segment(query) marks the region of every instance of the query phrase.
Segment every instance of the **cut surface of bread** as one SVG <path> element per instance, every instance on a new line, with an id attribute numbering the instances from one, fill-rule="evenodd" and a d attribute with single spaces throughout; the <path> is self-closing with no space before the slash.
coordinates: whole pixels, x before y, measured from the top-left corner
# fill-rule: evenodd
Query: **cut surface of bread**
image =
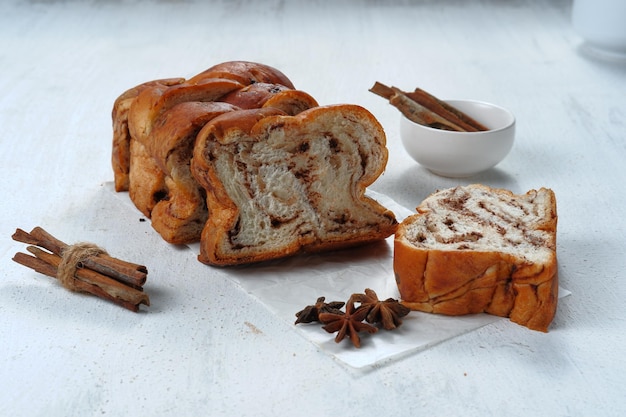
<path id="1" fill-rule="evenodd" d="M 398 228 L 394 242 L 394 270 L 402 302 L 414 310 L 451 315 L 463 315 L 483 312 L 509 318 L 514 322 L 532 329 L 546 332 L 555 315 L 558 296 L 556 241 L 557 216 L 555 195 L 551 189 L 542 188 L 519 196 L 507 190 L 475 184 L 437 191 L 425 199 L 417 208 L 417 214 L 406 218 Z"/>
<path id="2" fill-rule="evenodd" d="M 200 261 L 215 265 L 232 265 L 256 262 L 288 256 L 303 251 L 317 251 L 337 248 L 384 239 L 395 232 L 397 222 L 393 213 L 364 195 L 365 188 L 382 174 L 388 158 L 385 135 L 381 126 L 367 110 L 354 104 L 314 107 L 291 117 L 273 107 L 228 113 L 211 120 L 199 133 L 192 161 L 192 172 L 200 184 L 206 189 L 209 218 L 202 233 Z"/>

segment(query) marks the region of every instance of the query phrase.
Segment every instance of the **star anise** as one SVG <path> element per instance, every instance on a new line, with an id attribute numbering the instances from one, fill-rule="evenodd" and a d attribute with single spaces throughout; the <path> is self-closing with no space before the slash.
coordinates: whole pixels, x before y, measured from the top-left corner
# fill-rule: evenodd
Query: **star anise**
<path id="1" fill-rule="evenodd" d="M 325 297 L 319 297 L 314 305 L 310 305 L 306 307 L 302 310 L 296 313 L 297 320 L 296 318 L 295 324 L 302 323 L 309 323 L 319 321 L 319 314 L 323 312 L 326 313 L 342 313 L 340 309 L 344 306 L 345 302 L 334 301 L 329 303 L 325 303 Z"/>
<path id="2" fill-rule="evenodd" d="M 368 323 L 381 323 L 382 327 L 387 330 L 391 330 L 396 328 L 402 324 L 401 317 L 405 316 L 410 312 L 409 308 L 401 304 L 398 300 L 391 298 L 381 301 L 374 290 L 367 288 L 364 294 L 353 294 L 350 301 L 360 303 L 360 308 L 364 309 L 368 312 L 365 319 Z"/>
<path id="3" fill-rule="evenodd" d="M 358 332 L 365 331 L 371 334 L 376 332 L 378 328 L 364 322 L 363 321 L 368 313 L 368 310 L 361 308 L 355 308 L 354 303 L 349 301 L 346 305 L 346 312 L 322 313 L 319 314 L 319 320 L 326 325 L 321 327 L 329 333 L 333 333 L 338 332 L 335 338 L 335 342 L 339 344 L 347 335 L 355 347 L 359 348 L 362 344 Z"/>

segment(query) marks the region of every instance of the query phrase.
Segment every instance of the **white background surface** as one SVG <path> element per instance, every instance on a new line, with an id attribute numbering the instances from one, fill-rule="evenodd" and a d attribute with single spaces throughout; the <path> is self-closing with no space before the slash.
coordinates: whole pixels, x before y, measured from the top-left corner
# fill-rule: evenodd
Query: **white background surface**
<path id="1" fill-rule="evenodd" d="M 0 5 L 0 164 L 1 168 L 0 267 L 0 415 L 24 416 L 181 415 L 467 415 L 617 416 L 626 414 L 626 306 L 625 254 L 626 62 L 597 59 L 586 51 L 569 21 L 571 2 L 530 0 L 495 1 L 232 1 L 194 3 L 190 1 L 13 1 Z M 301 89 L 311 93 L 321 104 L 352 103 L 367 107 L 385 127 L 390 153 L 388 169 L 372 188 L 411 208 L 435 189 L 478 181 L 520 192 L 543 186 L 554 188 L 558 199 L 559 222 L 558 245 L 561 284 L 573 293 L 561 301 L 549 334 L 533 332 L 504 320 L 367 371 L 354 371 L 335 361 L 223 274 L 184 257 L 173 263 L 167 255 L 177 250 L 164 245 L 138 213 L 120 221 L 103 188 L 111 181 L 111 104 L 122 91 L 146 80 L 176 76 L 189 77 L 217 63 L 235 59 L 259 61 L 279 68 Z M 415 164 L 400 146 L 397 111 L 368 90 L 376 80 L 408 89 L 419 86 L 443 98 L 474 98 L 508 107 L 517 117 L 518 138 L 510 155 L 494 170 L 465 180 L 436 177 Z M 16 227 L 29 229 L 39 224 L 67 242 L 90 239 L 116 255 L 149 266 L 148 291 L 153 305 L 137 315 L 91 297 L 71 295 L 54 281 L 11 262 L 11 257 L 25 246 L 9 239 Z"/>

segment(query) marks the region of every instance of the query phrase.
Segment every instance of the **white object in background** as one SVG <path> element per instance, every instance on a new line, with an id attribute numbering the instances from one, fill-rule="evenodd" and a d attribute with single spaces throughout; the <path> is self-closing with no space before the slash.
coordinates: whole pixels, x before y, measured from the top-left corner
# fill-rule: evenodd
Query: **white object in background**
<path id="1" fill-rule="evenodd" d="M 572 11 L 572 24 L 577 33 L 585 40 L 587 45 L 597 51 L 615 55 L 622 55 L 626 56 L 626 0 L 574 0 Z"/>

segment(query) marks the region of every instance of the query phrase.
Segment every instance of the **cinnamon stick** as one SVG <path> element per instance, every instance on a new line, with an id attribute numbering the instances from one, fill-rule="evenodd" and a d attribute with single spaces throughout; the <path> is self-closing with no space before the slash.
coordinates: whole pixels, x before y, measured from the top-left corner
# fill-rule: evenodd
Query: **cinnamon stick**
<path id="1" fill-rule="evenodd" d="M 140 288 L 145 284 L 147 277 L 147 267 L 135 264 L 114 258 L 106 254 L 102 254 L 96 257 L 90 257 L 84 260 L 81 266 L 94 270 L 136 288 Z M 59 240 L 40 227 L 36 227 L 29 233 L 17 228 L 13 236 L 14 240 L 33 245 L 39 246 L 61 257 L 63 253 L 69 245 Z"/>
<path id="2" fill-rule="evenodd" d="M 469 116 L 459 110 L 421 89 L 416 88 L 414 92 L 405 92 L 396 87 L 389 87 L 379 82 L 375 82 L 374 86 L 368 90 L 386 99 L 394 106 L 404 114 L 408 119 L 420 124 L 441 129 L 465 132 L 474 132 L 483 130 L 487 130 L 487 128 Z"/>
<path id="3" fill-rule="evenodd" d="M 37 272 L 50 277 L 56 278 L 56 274 L 57 270 L 54 266 L 47 263 L 35 257 L 23 253 L 17 252 L 12 259 L 12 260 L 22 265 L 30 268 Z"/>
<path id="4" fill-rule="evenodd" d="M 389 100 L 389 103 L 393 105 L 397 108 L 408 118 L 413 121 L 424 125 L 441 129 L 456 131 L 466 131 L 465 129 L 452 122 L 411 99 L 404 93 L 398 90 Z"/>
<path id="5" fill-rule="evenodd" d="M 108 299 L 122 305 L 129 303 L 134 307 L 133 310 L 137 311 L 138 305 L 141 304 L 149 305 L 149 300 L 147 295 L 141 291 L 133 288 L 130 288 L 111 278 L 98 272 L 85 268 L 78 268 L 75 273 L 75 285 L 79 281 L 99 288 L 106 294 Z M 30 246 L 26 249 L 40 259 L 58 269 L 62 258 L 54 254 L 46 252 L 34 246 Z"/>
<path id="6" fill-rule="evenodd" d="M 71 290 L 88 293 L 110 301 L 132 311 L 137 312 L 141 304 L 150 305 L 149 297 L 143 291 L 142 285 L 146 282 L 147 272 L 146 267 L 117 259 L 104 254 L 96 256 L 90 256 L 77 264 L 75 269 L 70 270 L 74 275 L 68 284 L 66 275 L 62 283 Z M 14 240 L 37 246 L 28 246 L 26 250 L 35 256 L 17 252 L 13 258 L 15 262 L 48 276 L 60 279 L 59 267 L 64 259 L 64 252 L 70 247 L 41 228 L 37 227 L 30 234 L 18 228 L 13 235 Z"/>
<path id="7" fill-rule="evenodd" d="M 382 97 L 387 99 L 388 101 L 395 93 L 396 92 L 392 88 L 385 85 L 377 81 L 370 89 L 369 91 Z"/>
<path id="8" fill-rule="evenodd" d="M 441 100 L 422 89 L 417 88 L 412 92 L 407 92 L 406 95 L 410 98 L 426 107 L 432 111 L 449 120 L 468 131 L 485 131 L 489 129 L 465 113 L 462 112 L 453 106 Z"/>

